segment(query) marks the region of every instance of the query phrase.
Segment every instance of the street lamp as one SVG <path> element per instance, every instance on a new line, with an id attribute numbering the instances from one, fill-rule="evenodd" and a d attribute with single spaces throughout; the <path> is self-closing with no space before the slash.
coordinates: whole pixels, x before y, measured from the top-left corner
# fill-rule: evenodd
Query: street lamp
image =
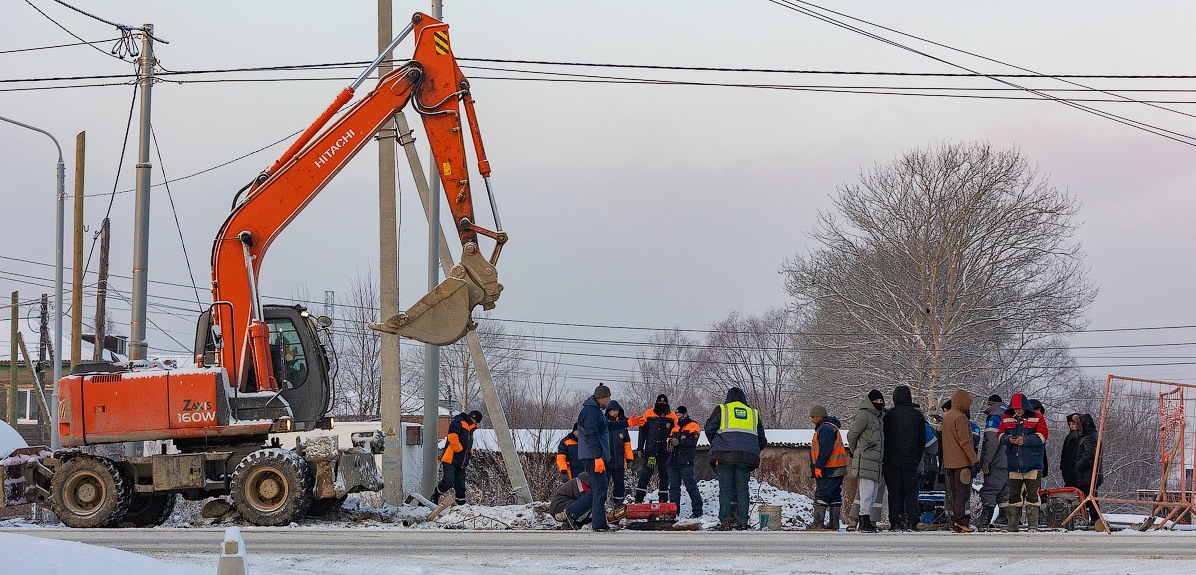
<path id="1" fill-rule="evenodd" d="M 55 310 L 54 331 L 55 343 L 53 349 L 53 376 L 54 384 L 49 408 L 51 421 L 51 449 L 58 450 L 61 446 L 58 430 L 58 383 L 62 375 L 62 352 L 63 262 L 64 203 L 65 199 L 64 186 L 64 165 L 61 148 L 58 142 L 49 132 L 11 119 L 0 116 L 0 120 L 42 133 L 51 139 L 58 150 L 57 173 L 57 207 L 56 238 Z"/>

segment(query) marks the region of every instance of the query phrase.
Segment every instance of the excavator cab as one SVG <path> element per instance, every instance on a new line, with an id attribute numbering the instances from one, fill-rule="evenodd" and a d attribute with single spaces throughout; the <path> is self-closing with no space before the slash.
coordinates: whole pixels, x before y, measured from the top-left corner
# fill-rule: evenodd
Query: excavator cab
<path id="1" fill-rule="evenodd" d="M 292 430 L 301 431 L 323 427 L 331 403 L 332 378 L 336 374 L 330 371 L 329 352 L 332 344 L 327 328 L 332 324 L 328 318 L 311 316 L 302 306 L 263 305 L 264 320 L 269 328 L 269 345 L 275 381 L 280 385 L 277 393 L 263 394 L 251 387 L 233 389 L 229 397 L 230 408 L 234 419 L 244 420 L 292 418 Z M 201 315 L 198 325 L 195 355 L 204 357 L 204 364 L 214 365 L 220 340 L 213 329 L 210 309 Z M 249 371 L 245 380 L 249 386 L 258 381 L 253 372 L 253 363 L 249 362 Z"/>

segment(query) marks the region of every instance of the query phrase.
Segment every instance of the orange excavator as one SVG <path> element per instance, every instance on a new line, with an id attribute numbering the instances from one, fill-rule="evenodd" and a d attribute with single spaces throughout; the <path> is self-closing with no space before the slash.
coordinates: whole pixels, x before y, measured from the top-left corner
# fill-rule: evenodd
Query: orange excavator
<path id="1" fill-rule="evenodd" d="M 462 247 L 462 257 L 447 279 L 405 312 L 369 327 L 441 346 L 462 338 L 474 326 L 470 313 L 477 305 L 490 310 L 501 293 L 495 266 L 506 238 L 495 210 L 496 231 L 483 228 L 475 220 L 467 166 L 462 107 L 472 136 L 475 155 L 494 209 L 493 192 L 469 86 L 450 49 L 447 25 L 419 12 L 390 46 L 340 95 L 277 161 L 237 194 L 233 208 L 216 237 L 212 252 L 212 304 L 199 318 L 196 341 L 197 368 L 170 369 L 144 364 L 83 363 L 59 381 L 59 432 L 64 449 L 41 462 L 42 476 L 28 480 L 27 499 L 49 503 L 61 521 L 70 527 L 149 526 L 165 521 L 179 496 L 192 500 L 227 495 L 241 516 L 256 525 L 280 525 L 337 507 L 350 492 L 381 489 L 381 478 L 373 460 L 382 443 L 378 433 L 354 438 L 354 448 L 338 448 L 335 435 L 314 436 L 287 450 L 272 433 L 331 428 L 330 319 L 312 316 L 300 306 L 262 305 L 257 287 L 260 267 L 269 245 L 391 118 L 409 103 L 420 114 Z M 375 89 L 340 114 L 385 55 L 408 35 L 415 35 L 414 59 L 380 78 Z M 150 440 L 163 441 L 162 453 L 119 458 L 99 455 L 105 445 Z M 495 244 L 488 260 L 479 253 L 478 236 L 490 238 Z"/>

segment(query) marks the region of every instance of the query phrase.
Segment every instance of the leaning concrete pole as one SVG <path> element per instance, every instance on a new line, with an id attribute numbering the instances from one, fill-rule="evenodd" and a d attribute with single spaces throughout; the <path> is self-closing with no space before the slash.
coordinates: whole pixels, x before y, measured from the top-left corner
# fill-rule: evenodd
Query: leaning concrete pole
<path id="1" fill-rule="evenodd" d="M 380 256 L 379 277 L 381 318 L 393 317 L 399 313 L 399 289 L 398 278 L 396 173 L 394 125 L 391 121 L 381 128 L 378 135 L 379 223 Z M 401 416 L 400 339 L 398 335 L 381 332 L 380 365 L 380 406 L 381 424 L 385 437 L 382 458 L 382 472 L 384 481 L 383 498 L 388 504 L 401 505 L 405 498 L 403 483 L 401 444 L 402 437 Z M 378 67 L 379 78 L 392 70 L 391 53 L 386 51 L 392 40 L 392 0 L 378 0 L 378 47 L 385 55 Z"/>
<path id="2" fill-rule="evenodd" d="M 477 373 L 489 417 L 495 431 L 500 450 L 513 490 L 523 502 L 530 503 L 532 499 L 529 486 L 516 451 L 513 438 L 487 364 L 476 330 L 470 330 L 466 336 L 472 364 Z M 433 203 L 439 198 L 434 196 L 423 175 L 420 162 L 405 115 L 401 111 L 395 115 L 399 139 L 405 150 L 426 215 L 431 219 Z M 439 262 L 447 276 L 454 261 L 443 232 L 438 237 Z"/>

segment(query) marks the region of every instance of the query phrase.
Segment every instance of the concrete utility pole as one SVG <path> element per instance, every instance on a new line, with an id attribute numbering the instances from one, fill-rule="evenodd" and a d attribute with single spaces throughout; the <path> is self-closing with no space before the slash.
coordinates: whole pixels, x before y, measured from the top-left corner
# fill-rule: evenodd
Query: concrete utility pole
<path id="1" fill-rule="evenodd" d="M 430 497 L 437 482 L 438 467 L 437 455 L 439 420 L 439 374 L 440 350 L 438 346 L 424 343 L 424 401 L 423 410 L 424 432 L 422 442 L 422 493 Z M 431 185 L 431 205 L 429 214 L 428 251 L 428 287 L 430 291 L 436 288 L 439 282 L 440 257 L 439 246 L 441 233 L 439 223 L 439 173 L 434 158 L 428 169 Z M 431 16 L 439 20 L 443 20 L 443 3 L 439 0 L 433 0 L 431 6 Z"/>
<path id="2" fill-rule="evenodd" d="M 399 292 L 398 275 L 396 173 L 394 120 L 383 125 L 378 134 L 379 216 L 380 264 L 379 268 L 380 298 L 380 318 L 389 318 L 399 314 Z M 381 424 L 385 437 L 382 458 L 382 471 L 384 483 L 383 498 L 388 504 L 401 505 L 406 495 L 403 487 L 402 454 L 400 339 L 399 335 L 382 332 L 380 351 L 380 406 Z M 378 50 L 385 55 L 378 67 L 379 79 L 394 68 L 390 61 L 392 53 L 387 50 L 393 38 L 392 0 L 378 0 Z"/>
<path id="3" fill-rule="evenodd" d="M 55 304 L 56 308 L 55 337 L 58 342 L 54 347 L 56 351 L 53 364 L 54 388 L 52 399 L 52 404 L 58 406 L 58 392 L 57 383 L 61 376 L 62 321 L 63 277 L 63 254 L 64 208 L 65 197 L 64 188 L 64 177 L 65 172 L 61 148 L 57 140 L 49 133 L 41 129 L 0 116 L 0 120 L 42 133 L 53 141 L 58 151 L 57 174 L 56 253 Z M 57 422 L 58 412 L 56 408 L 50 413 L 53 430 L 51 434 L 51 448 L 55 450 L 60 448 L 59 437 L 57 433 Z"/>
<path id="4" fill-rule="evenodd" d="M 136 183 L 133 278 L 132 295 L 132 313 L 128 356 L 130 360 L 145 360 L 147 355 L 146 329 L 147 321 L 148 269 L 151 165 L 150 160 L 150 143 L 151 89 L 153 81 L 155 59 L 153 55 L 153 24 L 145 24 L 140 33 L 142 40 L 142 51 L 139 63 L 139 79 L 141 103 L 139 127 L 139 150 L 136 168 Z"/>
<path id="5" fill-rule="evenodd" d="M 79 132 L 76 139 L 76 154 L 74 200 L 74 242 L 72 285 L 71 348 L 70 363 L 72 367 L 78 365 L 81 359 L 83 288 L 83 240 L 85 143 L 86 139 L 85 132 Z"/>

